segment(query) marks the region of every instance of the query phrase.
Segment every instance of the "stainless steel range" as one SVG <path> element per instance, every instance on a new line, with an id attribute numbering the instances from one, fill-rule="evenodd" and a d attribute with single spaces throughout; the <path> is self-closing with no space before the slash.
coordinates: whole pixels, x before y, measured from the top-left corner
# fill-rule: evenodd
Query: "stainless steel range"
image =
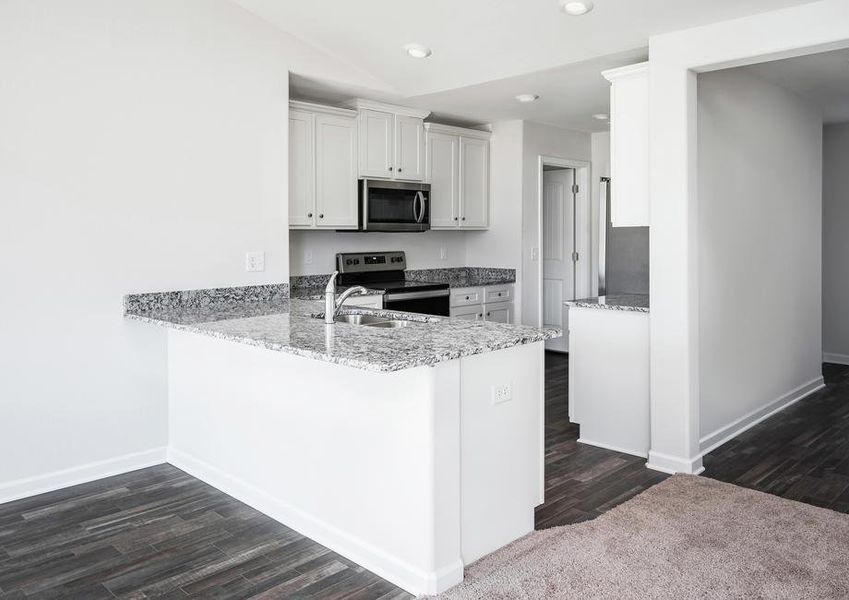
<path id="1" fill-rule="evenodd" d="M 340 253 L 336 255 L 336 266 L 339 273 L 338 280 L 339 284 L 344 286 L 361 285 L 374 289 L 385 290 L 384 305 L 386 309 L 445 316 L 449 316 L 449 284 L 443 282 L 409 281 L 405 279 L 406 259 L 403 250 L 394 252 Z"/>

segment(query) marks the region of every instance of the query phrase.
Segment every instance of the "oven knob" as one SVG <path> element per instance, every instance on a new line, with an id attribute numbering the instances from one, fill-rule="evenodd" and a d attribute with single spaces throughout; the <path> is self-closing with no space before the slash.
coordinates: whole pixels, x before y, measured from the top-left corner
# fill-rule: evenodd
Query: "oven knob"
<path id="1" fill-rule="evenodd" d="M 354 259 L 354 264 L 360 264 L 360 259 Z"/>
<path id="2" fill-rule="evenodd" d="M 351 259 L 347 259 L 346 261 L 346 265 L 351 265 L 353 264 L 353 260 Z"/>

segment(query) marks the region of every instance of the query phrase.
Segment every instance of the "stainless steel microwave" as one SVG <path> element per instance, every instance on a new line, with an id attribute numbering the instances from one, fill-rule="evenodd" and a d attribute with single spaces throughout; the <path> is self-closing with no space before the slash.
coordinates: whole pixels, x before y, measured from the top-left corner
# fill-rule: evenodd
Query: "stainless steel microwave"
<path id="1" fill-rule="evenodd" d="M 360 231 L 383 232 L 422 232 L 430 229 L 430 184 L 410 182 L 403 182 L 369 179 L 359 179 L 359 227 Z"/>

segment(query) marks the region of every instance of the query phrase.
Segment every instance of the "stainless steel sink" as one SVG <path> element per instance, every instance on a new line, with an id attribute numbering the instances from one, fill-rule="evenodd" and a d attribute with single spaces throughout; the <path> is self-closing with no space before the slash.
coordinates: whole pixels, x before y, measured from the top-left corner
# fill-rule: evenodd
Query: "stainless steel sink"
<path id="1" fill-rule="evenodd" d="M 366 325 L 384 322 L 388 320 L 386 317 L 380 317 L 371 315 L 353 314 L 345 314 L 343 315 L 338 315 L 335 319 L 337 322 L 346 323 L 354 325 Z"/>
<path id="2" fill-rule="evenodd" d="M 392 319 L 384 317 L 372 315 L 352 314 L 345 314 L 335 317 L 337 322 L 360 326 L 364 326 L 384 328 L 400 328 L 418 323 L 415 321 Z"/>

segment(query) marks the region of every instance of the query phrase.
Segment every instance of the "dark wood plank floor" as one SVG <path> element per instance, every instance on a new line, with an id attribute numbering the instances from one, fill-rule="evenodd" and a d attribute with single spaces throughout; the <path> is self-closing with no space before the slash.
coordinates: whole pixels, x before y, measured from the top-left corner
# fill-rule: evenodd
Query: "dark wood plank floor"
<path id="1" fill-rule="evenodd" d="M 354 600 L 398 599 L 411 597 L 370 572 L 167 464 L 6 504 L 0 506 L 0 599 L 111 598 L 344 598 Z M 849 367 L 825 366 L 828 388 L 757 426 L 705 458 L 707 476 L 849 513 Z M 645 469 L 643 459 L 576 443 L 579 429 L 567 421 L 568 361 L 564 355 L 546 353 L 546 503 L 536 510 L 537 529 L 591 519 L 664 479 L 666 475 Z"/>
<path id="2" fill-rule="evenodd" d="M 849 514 L 849 366 L 824 364 L 823 373 L 827 387 L 766 420 L 704 457 L 705 476 L 799 501 Z"/>
<path id="3" fill-rule="evenodd" d="M 645 459 L 578 443 L 579 427 L 568 420 L 568 355 L 546 352 L 546 379 L 545 383 L 546 411 L 546 482 L 545 503 L 536 510 L 536 528 L 541 529 L 584 521 L 593 518 L 636 495 L 668 476 L 645 468 Z"/>

